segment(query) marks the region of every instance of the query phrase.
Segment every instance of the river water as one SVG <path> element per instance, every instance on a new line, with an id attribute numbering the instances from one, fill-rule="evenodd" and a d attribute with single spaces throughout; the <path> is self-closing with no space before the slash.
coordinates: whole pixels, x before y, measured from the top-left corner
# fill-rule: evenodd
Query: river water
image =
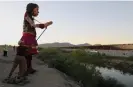
<path id="1" fill-rule="evenodd" d="M 122 83 L 125 84 L 126 87 L 133 87 L 133 75 L 128 74 L 124 74 L 120 71 L 113 68 L 111 69 L 98 67 L 95 69 L 98 69 L 101 73 L 103 77 L 108 77 L 106 76 L 112 77 L 116 79 L 118 79 L 116 80 Z"/>

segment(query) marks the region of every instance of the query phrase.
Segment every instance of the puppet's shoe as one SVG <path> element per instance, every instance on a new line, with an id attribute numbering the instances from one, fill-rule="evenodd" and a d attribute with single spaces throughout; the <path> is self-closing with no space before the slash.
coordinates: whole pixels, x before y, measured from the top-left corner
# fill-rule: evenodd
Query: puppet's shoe
<path id="1" fill-rule="evenodd" d="M 31 69 L 27 72 L 30 74 L 33 74 L 38 71 L 34 69 Z"/>
<path id="2" fill-rule="evenodd" d="M 1 82 L 6 83 L 8 82 L 10 78 L 6 78 Z"/>

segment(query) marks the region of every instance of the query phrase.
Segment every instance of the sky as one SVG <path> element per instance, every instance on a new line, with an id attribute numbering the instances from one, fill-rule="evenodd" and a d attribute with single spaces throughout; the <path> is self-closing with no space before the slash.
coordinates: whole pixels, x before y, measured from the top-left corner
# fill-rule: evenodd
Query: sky
<path id="1" fill-rule="evenodd" d="M 41 22 L 42 23 L 44 23 L 48 21 L 53 21 L 53 24 L 49 26 L 45 32 L 43 34 L 38 41 L 38 44 L 48 43 L 59 42 L 68 42 L 74 44 L 80 44 L 84 43 L 95 44 L 121 44 L 132 43 L 133 41 L 133 1 L 0 1 L 0 38 L 0 45 L 3 44 L 17 45 L 22 35 L 23 27 L 23 19 L 26 8 L 27 3 L 35 3 L 39 5 L 39 15 L 35 19 Z M 37 33 L 37 37 L 40 35 L 43 30 L 38 28 L 36 28 Z"/>

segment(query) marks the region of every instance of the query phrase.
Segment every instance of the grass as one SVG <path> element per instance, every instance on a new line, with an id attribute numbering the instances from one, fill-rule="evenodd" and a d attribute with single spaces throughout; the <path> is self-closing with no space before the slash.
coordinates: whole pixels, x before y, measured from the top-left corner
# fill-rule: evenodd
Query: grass
<path id="1" fill-rule="evenodd" d="M 122 71 L 125 75 L 125 73 L 133 74 L 133 68 L 132 70 L 133 64 L 133 57 L 119 57 L 107 56 L 103 54 L 97 53 L 88 53 L 83 50 L 75 50 L 77 51 L 73 51 L 70 53 L 71 55 L 72 56 L 77 60 L 83 63 L 87 64 L 91 64 L 95 66 L 103 67 L 112 68 Z"/>
<path id="2" fill-rule="evenodd" d="M 103 58 L 104 60 L 105 56 L 98 54 L 89 54 L 83 51 L 84 50 L 79 50 L 68 53 L 69 52 L 64 52 L 59 49 L 53 48 L 48 48 L 44 49 L 41 49 L 40 53 L 39 54 L 38 58 L 46 63 L 48 63 L 49 67 L 53 67 L 65 73 L 70 76 L 76 81 L 82 84 L 83 87 L 123 87 L 125 86 L 113 78 L 108 77 L 107 79 L 106 77 L 106 79 L 102 77 L 100 72 L 97 70 L 96 70 L 94 65 L 101 65 L 99 64 L 104 63 Z M 89 67 L 88 65 L 89 63 Z"/>

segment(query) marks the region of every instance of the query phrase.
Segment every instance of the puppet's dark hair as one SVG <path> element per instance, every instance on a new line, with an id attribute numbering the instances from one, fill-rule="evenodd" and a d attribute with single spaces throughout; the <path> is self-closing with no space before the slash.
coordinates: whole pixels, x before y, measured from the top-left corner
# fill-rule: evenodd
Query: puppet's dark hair
<path id="1" fill-rule="evenodd" d="M 38 4 L 33 3 L 29 3 L 28 5 L 27 3 L 26 11 L 30 18 L 33 20 L 32 16 L 33 14 L 33 9 L 40 6 L 36 5 Z"/>

